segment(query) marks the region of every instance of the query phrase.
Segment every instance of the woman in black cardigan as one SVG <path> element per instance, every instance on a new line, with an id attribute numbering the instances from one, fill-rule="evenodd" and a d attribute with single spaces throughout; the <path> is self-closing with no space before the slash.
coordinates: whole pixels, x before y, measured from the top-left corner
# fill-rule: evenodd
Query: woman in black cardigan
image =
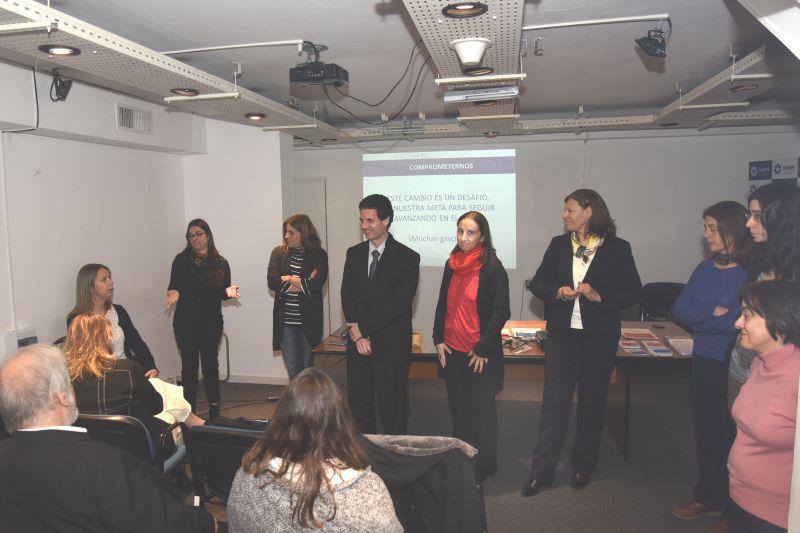
<path id="1" fill-rule="evenodd" d="M 68 329 L 74 317 L 80 314 L 87 313 L 102 315 L 108 320 L 112 327 L 114 347 L 114 351 L 117 358 L 127 358 L 137 362 L 145 372 L 146 378 L 156 378 L 159 373 L 150 350 L 135 327 L 128 313 L 123 306 L 112 303 L 114 291 L 114 282 L 109 268 L 101 264 L 86 264 L 79 270 L 76 280 L 76 305 L 66 316 Z"/>
<path id="2" fill-rule="evenodd" d="M 620 332 L 619 310 L 636 303 L 640 300 L 641 283 L 628 242 L 616 237 L 616 227 L 604 202 L 598 193 L 590 189 L 579 189 L 567 196 L 562 217 L 567 233 L 553 238 L 529 287 L 531 292 L 546 303 L 548 311 L 544 393 L 538 440 L 529 479 L 522 489 L 522 496 L 532 496 L 554 481 L 555 469 L 565 437 L 574 388 L 578 387 L 577 423 L 571 458 L 573 473 L 570 486 L 578 490 L 586 486 L 596 465 L 602 431 L 604 410 L 610 377 L 614 365 Z"/>
<path id="3" fill-rule="evenodd" d="M 503 326 L 510 316 L 508 276 L 493 247 L 488 221 L 480 212 L 470 211 L 458 218 L 456 239 L 457 244 L 445 266 L 435 317 L 433 338 L 445 377 L 453 421 L 453 435 L 478 448 L 478 482 L 497 471 L 498 426 L 495 396 L 502 388 L 504 363 L 501 335 Z"/>
<path id="4" fill-rule="evenodd" d="M 218 351 L 223 329 L 223 317 L 220 302 L 232 298 L 239 299 L 239 285 L 231 285 L 231 273 L 229 263 L 216 249 L 212 232 L 207 222 L 202 219 L 193 219 L 188 225 L 185 236 L 187 247 L 173 259 L 165 307 L 168 313 L 174 308 L 173 329 L 182 360 L 181 374 L 185 397 L 194 411 L 196 407 L 199 359 L 201 363 L 207 399 L 209 404 L 208 419 L 213 420 L 220 414 L 220 399 Z"/>
<path id="5" fill-rule="evenodd" d="M 284 244 L 277 247 L 272 251 L 268 267 L 268 285 L 275 293 L 273 313 L 273 350 L 281 350 L 291 380 L 304 369 L 313 366 L 313 348 L 321 342 L 323 326 L 323 309 L 322 290 L 328 276 L 328 258 L 315 228 L 308 216 L 297 213 L 283 222 Z"/>

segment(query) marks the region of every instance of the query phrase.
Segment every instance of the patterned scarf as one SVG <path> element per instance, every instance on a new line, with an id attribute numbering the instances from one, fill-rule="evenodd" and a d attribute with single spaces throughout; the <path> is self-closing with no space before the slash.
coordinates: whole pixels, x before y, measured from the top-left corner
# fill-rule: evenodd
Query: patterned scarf
<path id="1" fill-rule="evenodd" d="M 576 232 L 572 232 L 571 237 L 572 250 L 575 257 L 583 259 L 584 263 L 587 263 L 591 257 L 603 243 L 605 237 L 601 237 L 594 235 L 588 235 L 588 245 L 582 245 Z"/>

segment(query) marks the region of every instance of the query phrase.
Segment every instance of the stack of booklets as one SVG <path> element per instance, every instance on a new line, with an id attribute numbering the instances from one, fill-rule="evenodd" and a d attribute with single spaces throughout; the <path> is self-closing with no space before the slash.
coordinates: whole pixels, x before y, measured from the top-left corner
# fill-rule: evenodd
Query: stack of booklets
<path id="1" fill-rule="evenodd" d="M 620 340 L 619 344 L 627 354 L 638 356 L 672 356 L 673 352 L 658 340 L 642 340 L 641 343 L 636 340 Z"/>

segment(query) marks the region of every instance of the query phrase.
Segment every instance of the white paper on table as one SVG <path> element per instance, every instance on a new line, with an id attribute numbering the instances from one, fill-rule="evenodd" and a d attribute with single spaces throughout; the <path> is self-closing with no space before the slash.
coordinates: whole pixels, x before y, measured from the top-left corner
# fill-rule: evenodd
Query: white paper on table
<path id="1" fill-rule="evenodd" d="M 684 356 L 688 356 L 692 355 L 693 347 L 693 339 L 686 337 L 669 337 L 664 339 L 681 355 Z"/>

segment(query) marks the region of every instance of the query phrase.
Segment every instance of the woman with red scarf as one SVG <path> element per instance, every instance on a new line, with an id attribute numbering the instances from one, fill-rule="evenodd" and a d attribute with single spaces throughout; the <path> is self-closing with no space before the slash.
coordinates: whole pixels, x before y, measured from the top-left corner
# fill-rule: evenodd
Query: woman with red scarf
<path id="1" fill-rule="evenodd" d="M 504 363 L 501 336 L 501 330 L 510 316 L 508 276 L 493 247 L 488 221 L 480 212 L 472 211 L 462 214 L 457 223 L 456 246 L 445 266 L 434 322 L 433 338 L 446 381 L 453 422 L 454 436 L 478 448 L 478 481 L 480 482 L 497 471 L 498 427 L 495 396 L 502 388 Z"/>

